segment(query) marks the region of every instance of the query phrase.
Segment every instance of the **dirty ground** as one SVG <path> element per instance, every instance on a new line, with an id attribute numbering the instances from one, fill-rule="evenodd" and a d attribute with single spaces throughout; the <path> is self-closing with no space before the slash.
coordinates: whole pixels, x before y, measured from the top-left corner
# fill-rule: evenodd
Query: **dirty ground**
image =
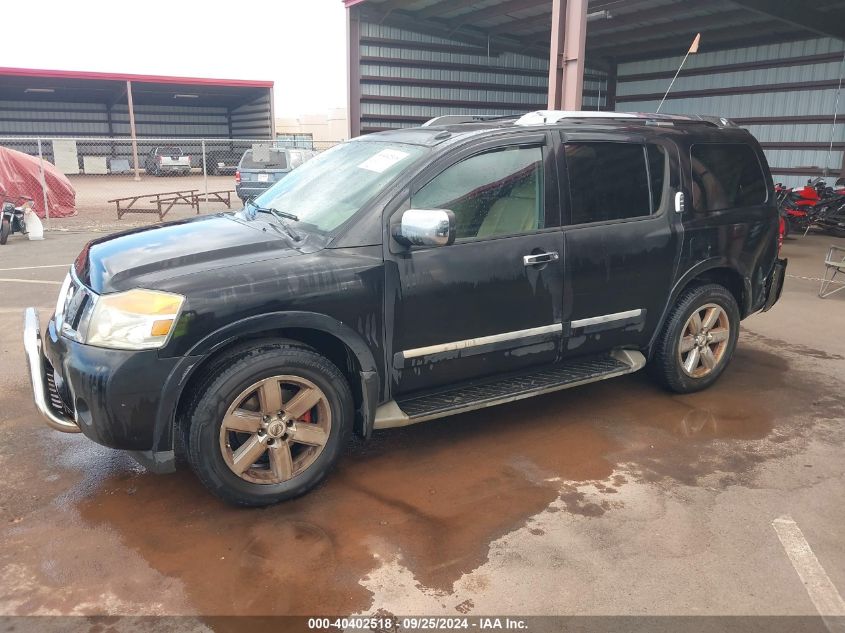
<path id="1" fill-rule="evenodd" d="M 21 312 L 32 304 L 49 316 L 67 265 L 90 234 L 50 233 L 42 243 L 13 240 L 0 251 L 0 470 L 0 614 L 156 615 L 389 614 L 688 614 L 797 615 L 817 613 L 771 523 L 788 514 L 800 528 L 833 585 L 845 592 L 845 459 L 845 293 L 822 301 L 816 297 L 822 257 L 833 238 L 817 236 L 788 240 L 783 251 L 791 262 L 783 298 L 772 312 L 746 320 L 735 360 L 718 384 L 706 392 L 681 397 L 660 391 L 643 373 L 398 430 L 378 432 L 370 443 L 353 442 L 327 482 L 304 498 L 268 509 L 233 509 L 208 495 L 189 470 L 166 476 L 148 474 L 124 454 L 97 446 L 84 437 L 55 433 L 40 422 L 31 403 L 21 344 Z"/>

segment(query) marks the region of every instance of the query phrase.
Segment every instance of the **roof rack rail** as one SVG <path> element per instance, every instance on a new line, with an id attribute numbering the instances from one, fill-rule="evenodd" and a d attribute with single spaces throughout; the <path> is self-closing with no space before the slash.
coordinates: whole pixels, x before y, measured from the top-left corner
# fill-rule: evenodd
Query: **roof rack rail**
<path id="1" fill-rule="evenodd" d="M 421 127 L 426 127 L 444 125 L 451 125 L 476 122 L 482 122 L 495 119 L 508 118 L 508 116 L 498 115 L 443 115 L 430 119 L 421 125 Z"/>
<path id="2" fill-rule="evenodd" d="M 522 126 L 533 126 L 552 125 L 564 119 L 622 119 L 671 123 L 703 123 L 719 127 L 735 127 L 734 123 L 729 119 L 722 117 L 699 115 L 674 115 L 654 113 L 639 113 L 596 111 L 537 110 L 526 114 L 518 119 L 515 124 Z"/>

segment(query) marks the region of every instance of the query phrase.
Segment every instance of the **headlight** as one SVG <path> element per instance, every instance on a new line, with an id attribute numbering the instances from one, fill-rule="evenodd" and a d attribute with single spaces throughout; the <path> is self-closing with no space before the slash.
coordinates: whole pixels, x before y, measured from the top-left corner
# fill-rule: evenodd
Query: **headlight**
<path id="1" fill-rule="evenodd" d="M 135 289 L 125 292 L 100 296 L 96 301 L 89 322 L 85 342 L 91 345 L 119 349 L 154 349 L 164 346 L 177 321 L 184 299 L 181 295 L 145 289 Z"/>

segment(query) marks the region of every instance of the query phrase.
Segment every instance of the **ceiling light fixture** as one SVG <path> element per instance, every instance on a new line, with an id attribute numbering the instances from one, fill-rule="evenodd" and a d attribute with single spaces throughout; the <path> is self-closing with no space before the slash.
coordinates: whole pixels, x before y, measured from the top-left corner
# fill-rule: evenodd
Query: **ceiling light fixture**
<path id="1" fill-rule="evenodd" d="M 50 88 L 26 88 L 24 92 L 27 93 L 54 93 L 56 89 Z"/>
<path id="2" fill-rule="evenodd" d="M 196 94 L 184 93 L 178 93 L 174 95 L 174 98 L 199 98 L 200 95 Z"/>

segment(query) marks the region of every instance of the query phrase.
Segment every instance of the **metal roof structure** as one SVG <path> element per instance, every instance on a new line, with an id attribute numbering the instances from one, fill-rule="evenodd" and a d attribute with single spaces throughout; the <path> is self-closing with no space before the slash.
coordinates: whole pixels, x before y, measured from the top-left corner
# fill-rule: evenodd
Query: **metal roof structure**
<path id="1" fill-rule="evenodd" d="M 702 32 L 702 51 L 713 51 L 776 41 L 788 41 L 823 36 L 845 39 L 845 2 L 838 0 L 714 0 L 589 0 L 586 54 L 588 64 L 600 69 L 607 58 L 618 62 L 659 57 L 678 53 L 678 42 L 685 31 L 691 38 L 698 32 Z M 346 7 L 357 7 L 364 18 L 377 23 L 462 42 L 495 52 L 506 51 L 548 56 L 551 31 L 551 0 L 343 0 Z"/>
<path id="2" fill-rule="evenodd" d="M 184 105 L 235 108 L 259 98 L 273 88 L 273 81 L 195 78 L 132 74 L 13 68 L 1 67 L 0 72 L 0 100 L 15 100 L 42 101 L 113 103 L 125 98 L 127 82 L 131 82 L 134 104 L 139 105 Z"/>

